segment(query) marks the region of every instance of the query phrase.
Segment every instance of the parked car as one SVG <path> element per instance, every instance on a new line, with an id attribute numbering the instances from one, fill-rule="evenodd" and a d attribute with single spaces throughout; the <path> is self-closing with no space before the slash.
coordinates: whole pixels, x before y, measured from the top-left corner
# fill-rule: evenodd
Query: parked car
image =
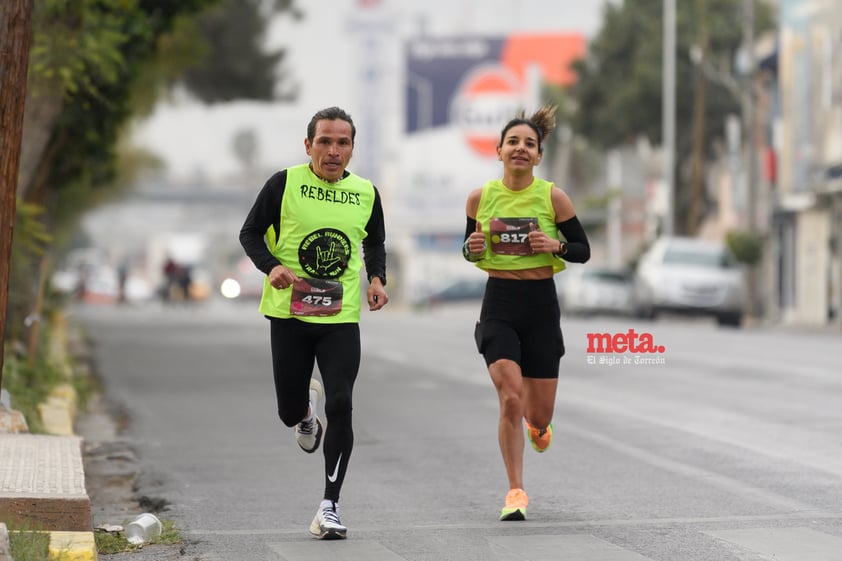
<path id="1" fill-rule="evenodd" d="M 654 318 L 659 312 L 673 312 L 714 317 L 720 325 L 739 326 L 742 322 L 747 300 L 746 273 L 724 243 L 707 241 L 693 238 L 665 237 L 659 239 L 642 255 L 634 274 L 633 295 L 635 309 L 640 317 Z"/>
<path id="2" fill-rule="evenodd" d="M 568 265 L 567 269 L 556 276 L 560 308 L 564 314 L 597 314 L 626 315 L 632 312 L 632 284 L 629 272 L 605 266 L 588 264 L 584 265 Z"/>
<path id="3" fill-rule="evenodd" d="M 415 308 L 424 308 L 460 302 L 481 301 L 484 295 L 485 287 L 487 279 L 484 277 L 459 279 L 429 294 L 415 302 Z"/>

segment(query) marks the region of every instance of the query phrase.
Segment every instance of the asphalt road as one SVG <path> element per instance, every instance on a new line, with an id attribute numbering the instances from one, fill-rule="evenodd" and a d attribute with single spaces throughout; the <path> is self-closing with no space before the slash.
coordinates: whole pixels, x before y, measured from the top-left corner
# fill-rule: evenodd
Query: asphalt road
<path id="1" fill-rule="evenodd" d="M 355 449 L 340 505 L 349 540 L 319 543 L 306 532 L 322 494 L 322 454 L 304 455 L 276 416 L 269 357 L 268 326 L 253 304 L 216 303 L 192 308 L 81 308 L 73 312 L 94 337 L 96 362 L 106 385 L 108 400 L 124 407 L 131 420 L 128 431 L 142 469 L 138 492 L 169 503 L 162 516 L 174 520 L 190 543 L 189 553 L 204 561 L 645 561 L 842 561 L 842 357 L 839 333 L 765 329 L 721 329 L 708 322 L 671 319 L 649 322 L 620 318 L 564 319 L 566 350 L 557 400 L 554 443 L 544 455 L 525 450 L 525 485 L 531 499 L 527 522 L 503 523 L 497 520 L 507 484 L 497 445 L 497 400 L 471 336 L 478 309 L 475 305 L 437 309 L 416 316 L 397 309 L 363 314 L 363 360 L 355 397 Z M 588 353 L 588 335 L 601 333 L 615 340 L 647 341 L 664 352 Z"/>

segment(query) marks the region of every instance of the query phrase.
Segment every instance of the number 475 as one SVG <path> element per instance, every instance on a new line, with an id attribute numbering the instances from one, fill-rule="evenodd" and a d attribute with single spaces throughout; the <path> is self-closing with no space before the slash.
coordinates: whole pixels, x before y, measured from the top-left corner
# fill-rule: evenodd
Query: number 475
<path id="1" fill-rule="evenodd" d="M 316 306 L 330 306 L 332 302 L 332 297 L 330 296 L 308 295 L 302 298 L 302 302 Z"/>

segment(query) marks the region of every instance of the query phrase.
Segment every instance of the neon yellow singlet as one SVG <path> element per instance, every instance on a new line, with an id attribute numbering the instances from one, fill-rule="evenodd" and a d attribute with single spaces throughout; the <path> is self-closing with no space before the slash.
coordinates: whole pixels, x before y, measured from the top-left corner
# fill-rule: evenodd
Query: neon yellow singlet
<path id="1" fill-rule="evenodd" d="M 481 225 L 486 238 L 486 256 L 474 264 L 484 270 L 517 270 L 551 266 L 555 274 L 565 269 L 565 262 L 552 254 L 546 253 L 534 254 L 528 244 L 527 235 L 531 228 L 536 227 L 554 239 L 559 239 L 551 197 L 552 183 L 536 177 L 528 187 L 517 191 L 507 188 L 500 179 L 490 181 L 484 185 L 477 211 L 476 219 Z"/>
<path id="2" fill-rule="evenodd" d="M 303 321 L 318 323 L 339 323 L 360 322 L 360 273 L 362 265 L 359 246 L 366 235 L 365 228 L 371 215 L 375 199 L 375 190 L 371 182 L 351 173 L 333 184 L 322 180 L 311 171 L 308 163 L 288 168 L 285 188 L 281 206 L 280 231 L 276 240 L 273 226 L 267 230 L 266 239 L 270 252 L 302 279 L 296 286 L 280 290 L 273 288 L 265 278 L 260 308 L 262 314 L 273 317 L 286 318 L 294 317 Z"/>

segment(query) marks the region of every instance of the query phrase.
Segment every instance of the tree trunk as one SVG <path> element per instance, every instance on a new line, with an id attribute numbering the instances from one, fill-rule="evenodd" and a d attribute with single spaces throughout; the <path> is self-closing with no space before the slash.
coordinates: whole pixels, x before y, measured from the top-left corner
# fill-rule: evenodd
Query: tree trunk
<path id="1" fill-rule="evenodd" d="M 705 154 L 706 148 L 704 144 L 706 123 L 705 122 L 707 83 L 706 79 L 701 70 L 697 69 L 696 83 L 694 100 L 693 129 L 693 147 L 691 163 L 691 190 L 687 221 L 687 234 L 693 238 L 697 235 L 702 219 L 705 194 Z"/>
<path id="2" fill-rule="evenodd" d="M 1 0 L 0 5 L 0 387 L 2 387 L 2 375 L 4 360 L 4 349 L 11 257 L 11 250 L 15 213 L 16 192 L 22 136 L 32 18 L 32 0 Z"/>
<path id="3" fill-rule="evenodd" d="M 24 116 L 23 137 L 20 156 L 18 182 L 18 197 L 27 201 L 28 191 L 33 188 L 41 162 L 44 160 L 56 122 L 64 107 L 62 89 L 30 84 L 27 93 Z"/>
<path id="4" fill-rule="evenodd" d="M 703 202 L 705 198 L 705 174 L 706 148 L 705 143 L 706 131 L 707 80 L 702 67 L 709 53 L 709 41 L 707 27 L 707 9 L 706 0 L 696 0 L 699 20 L 699 35 L 697 44 L 701 51 L 702 61 L 695 68 L 696 78 L 693 106 L 693 130 L 691 172 L 691 189 L 687 220 L 687 234 L 693 237 L 697 235 L 702 219 Z"/>

